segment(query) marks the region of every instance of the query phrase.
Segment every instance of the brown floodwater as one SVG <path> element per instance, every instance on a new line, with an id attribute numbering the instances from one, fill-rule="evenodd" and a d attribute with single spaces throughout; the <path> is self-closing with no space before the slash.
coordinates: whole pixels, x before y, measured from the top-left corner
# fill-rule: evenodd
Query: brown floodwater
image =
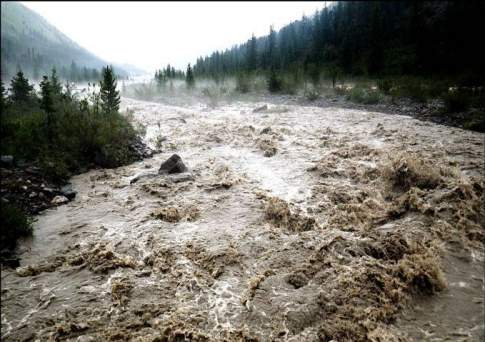
<path id="1" fill-rule="evenodd" d="M 199 105 L 180 107 L 123 98 L 122 107 L 134 110 L 135 120 L 147 128 L 146 141 L 154 147 L 158 136 L 164 138 L 155 157 L 115 169 L 93 170 L 70 179 L 78 195 L 71 203 L 43 212 L 35 221 L 33 238 L 20 242 L 21 268 L 2 270 L 2 341 L 57 340 L 82 341 L 120 340 L 152 341 L 217 340 L 305 341 L 334 340 L 455 340 L 478 341 L 484 339 L 483 209 L 475 209 L 483 197 L 484 134 L 423 122 L 411 118 L 357 110 L 263 103 L 236 102 L 215 108 Z M 417 158 L 440 172 L 438 186 L 391 189 L 383 169 L 397 157 Z M 143 173 L 156 173 L 161 163 L 174 153 L 180 155 L 194 179 L 179 182 L 172 176 L 143 177 L 132 185 L 130 179 Z M 404 239 L 407 251 L 394 258 L 378 252 L 383 239 Z M 436 260 L 444 285 L 431 286 L 437 277 L 416 260 Z M 389 214 L 400 196 L 409 196 L 407 203 L 397 215 Z M 406 267 L 413 269 L 414 276 L 403 275 Z M 252 111 L 266 104 L 268 109 Z"/>

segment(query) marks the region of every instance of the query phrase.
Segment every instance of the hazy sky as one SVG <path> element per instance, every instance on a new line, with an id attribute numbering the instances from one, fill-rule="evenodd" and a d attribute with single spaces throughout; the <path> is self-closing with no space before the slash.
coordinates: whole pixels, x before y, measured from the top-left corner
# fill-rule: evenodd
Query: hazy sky
<path id="1" fill-rule="evenodd" d="M 271 23 L 277 29 L 294 20 L 301 18 L 303 14 L 310 15 L 324 6 L 324 2 L 304 2 L 297 2 L 21 2 L 26 6 L 34 10 L 72 39 L 98 56 L 110 62 L 119 63 L 130 63 L 150 71 L 170 63 L 178 68 L 185 68 L 186 64 L 194 61 L 198 56 L 208 54 L 217 49 L 224 49 L 247 40 L 253 32 L 256 36 L 267 35 Z"/>

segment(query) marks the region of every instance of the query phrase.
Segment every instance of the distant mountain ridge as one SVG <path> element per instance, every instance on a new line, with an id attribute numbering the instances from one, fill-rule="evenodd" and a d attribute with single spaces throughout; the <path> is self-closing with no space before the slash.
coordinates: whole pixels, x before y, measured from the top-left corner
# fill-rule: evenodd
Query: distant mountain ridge
<path id="1" fill-rule="evenodd" d="M 81 75 L 87 72 L 91 73 L 110 63 L 103 60 L 79 45 L 64 34 L 38 14 L 19 3 L 1 1 L 1 68 L 2 78 L 10 78 L 20 67 L 29 77 L 38 78 L 55 66 L 66 79 L 73 69 Z M 115 70 L 119 76 L 125 77 L 132 73 L 115 66 Z"/>

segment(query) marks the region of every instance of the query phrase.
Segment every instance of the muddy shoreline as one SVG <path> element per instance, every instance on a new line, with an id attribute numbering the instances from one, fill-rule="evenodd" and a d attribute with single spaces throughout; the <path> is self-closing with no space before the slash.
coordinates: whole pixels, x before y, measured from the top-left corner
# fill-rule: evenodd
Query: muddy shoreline
<path id="1" fill-rule="evenodd" d="M 282 98 L 279 102 L 239 102 L 210 109 L 202 104 L 180 107 L 123 98 L 123 107 L 135 110 L 135 119 L 147 126 L 146 142 L 153 147 L 161 140 L 160 153 L 136 163 L 111 170 L 93 170 L 70 179 L 78 196 L 68 204 L 42 212 L 35 224 L 33 239 L 21 242 L 21 268 L 2 270 L 2 340 L 55 340 L 90 341 L 105 340 L 286 341 L 351 340 L 356 341 L 444 339 L 480 341 L 484 337 L 483 279 L 483 182 L 484 134 L 453 128 L 364 110 L 296 105 Z M 173 152 L 180 155 L 194 177 L 180 183 L 163 176 L 130 182 L 139 173 L 155 171 Z"/>

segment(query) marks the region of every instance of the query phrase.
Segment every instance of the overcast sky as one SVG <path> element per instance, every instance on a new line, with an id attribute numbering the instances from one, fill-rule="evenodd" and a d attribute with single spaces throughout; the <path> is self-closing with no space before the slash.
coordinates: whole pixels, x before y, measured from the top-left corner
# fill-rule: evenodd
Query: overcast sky
<path id="1" fill-rule="evenodd" d="M 110 62 L 119 63 L 130 63 L 150 71 L 170 63 L 178 68 L 185 68 L 186 64 L 194 61 L 198 56 L 208 54 L 218 49 L 224 49 L 247 40 L 253 32 L 256 36 L 267 35 L 271 23 L 277 29 L 294 20 L 301 18 L 303 14 L 310 15 L 324 6 L 324 2 L 297 2 L 21 2 L 38 13 L 76 42 L 98 56 Z"/>

